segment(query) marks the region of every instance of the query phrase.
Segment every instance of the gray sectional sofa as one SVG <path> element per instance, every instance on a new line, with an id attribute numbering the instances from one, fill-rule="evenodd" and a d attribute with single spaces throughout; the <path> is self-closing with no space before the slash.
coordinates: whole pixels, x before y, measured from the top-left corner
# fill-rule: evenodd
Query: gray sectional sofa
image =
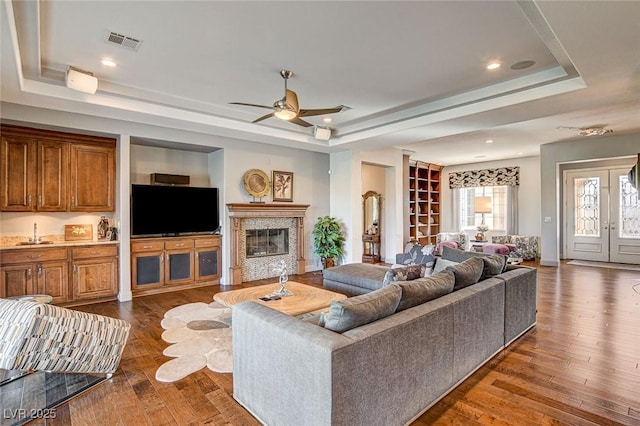
<path id="1" fill-rule="evenodd" d="M 341 333 L 284 314 L 254 302 L 246 302 L 236 305 L 233 310 L 233 378 L 234 398 L 263 423 L 269 425 L 400 425 L 410 423 L 501 350 L 536 323 L 536 269 L 526 267 L 510 267 L 507 271 L 464 288 Z M 461 261 L 474 254 L 458 251 L 447 253 L 449 259 Z M 380 292 L 401 291 L 384 288 L 346 301 L 364 299 Z M 400 288 L 403 283 L 393 283 L 393 287 Z"/>

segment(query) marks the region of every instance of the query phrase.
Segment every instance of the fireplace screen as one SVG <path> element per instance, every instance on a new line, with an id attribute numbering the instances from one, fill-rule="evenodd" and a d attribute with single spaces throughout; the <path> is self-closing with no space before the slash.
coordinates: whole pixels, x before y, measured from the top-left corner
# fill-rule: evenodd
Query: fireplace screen
<path id="1" fill-rule="evenodd" d="M 246 258 L 255 257 L 288 254 L 289 252 L 289 231 L 286 227 L 279 229 L 260 229 L 246 230 Z"/>

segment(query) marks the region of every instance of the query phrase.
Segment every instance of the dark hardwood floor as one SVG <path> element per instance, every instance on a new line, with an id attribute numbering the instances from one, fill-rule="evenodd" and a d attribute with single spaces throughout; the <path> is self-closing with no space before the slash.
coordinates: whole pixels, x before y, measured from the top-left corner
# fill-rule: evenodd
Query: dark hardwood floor
<path id="1" fill-rule="evenodd" d="M 415 421 L 414 425 L 640 425 L 640 272 L 568 265 L 564 262 L 558 267 L 538 267 L 538 325 L 489 362 Z M 154 380 L 156 368 L 168 359 L 161 354 L 167 344 L 161 340 L 160 321 L 165 311 L 175 306 L 197 301 L 210 302 L 214 292 L 220 291 L 217 286 L 137 298 L 127 303 L 110 302 L 73 308 L 125 319 L 132 323 L 132 332 L 118 371 L 113 378 L 57 408 L 57 417 L 47 424 L 83 425 L 96 424 L 122 425 L 201 424 L 256 425 L 257 421 L 232 398 L 232 374 L 218 374 L 205 369 L 170 385 Z M 321 273 L 306 273 L 289 279 L 321 286 Z"/>

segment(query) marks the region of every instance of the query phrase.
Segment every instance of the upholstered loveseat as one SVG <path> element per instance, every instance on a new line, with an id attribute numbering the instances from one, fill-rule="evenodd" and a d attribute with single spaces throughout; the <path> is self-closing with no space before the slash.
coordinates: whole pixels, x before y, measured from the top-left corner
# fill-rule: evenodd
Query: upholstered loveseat
<path id="1" fill-rule="evenodd" d="M 407 425 L 533 325 L 536 320 L 536 270 L 528 267 L 509 267 L 506 271 L 438 297 L 399 310 L 414 282 L 396 282 L 366 294 L 347 299 L 340 304 L 332 304 L 324 321 L 335 326 L 332 315 L 348 309 L 355 317 L 372 311 L 388 310 L 390 300 L 397 304 L 395 312 L 339 332 L 289 316 L 252 301 L 235 305 L 233 311 L 233 378 L 234 398 L 262 422 L 269 425 Z M 477 264 L 477 259 L 466 259 L 476 254 L 457 250 L 445 251 L 442 256 L 451 262 Z M 454 287 L 459 276 L 451 270 L 445 270 L 433 279 Z"/>
<path id="2" fill-rule="evenodd" d="M 536 236 L 512 235 L 502 235 L 498 236 L 492 236 L 492 244 L 501 244 L 506 246 L 511 253 L 515 256 L 523 258 L 525 260 L 535 260 L 539 255 L 539 238 Z"/>
<path id="3" fill-rule="evenodd" d="M 442 253 L 442 248 L 445 246 L 452 248 L 460 249 L 465 250 L 468 244 L 468 240 L 467 235 L 463 232 L 442 232 L 437 234 L 436 235 L 436 242 L 435 251 L 438 255 Z"/>

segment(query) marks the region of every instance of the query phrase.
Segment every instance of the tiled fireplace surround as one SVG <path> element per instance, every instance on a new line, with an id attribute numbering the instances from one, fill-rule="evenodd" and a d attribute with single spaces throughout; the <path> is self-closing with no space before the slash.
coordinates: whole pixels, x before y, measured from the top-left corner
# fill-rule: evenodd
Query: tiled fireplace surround
<path id="1" fill-rule="evenodd" d="M 278 276 L 272 269 L 272 265 L 282 259 L 286 262 L 290 274 L 305 272 L 304 243 L 304 219 L 308 205 L 291 204 L 233 203 L 227 204 L 231 225 L 231 263 L 230 270 L 231 284 L 239 284 L 246 281 L 268 278 Z M 275 229 L 278 228 L 289 228 L 289 254 L 250 258 L 246 257 L 246 230 L 253 229 Z"/>

